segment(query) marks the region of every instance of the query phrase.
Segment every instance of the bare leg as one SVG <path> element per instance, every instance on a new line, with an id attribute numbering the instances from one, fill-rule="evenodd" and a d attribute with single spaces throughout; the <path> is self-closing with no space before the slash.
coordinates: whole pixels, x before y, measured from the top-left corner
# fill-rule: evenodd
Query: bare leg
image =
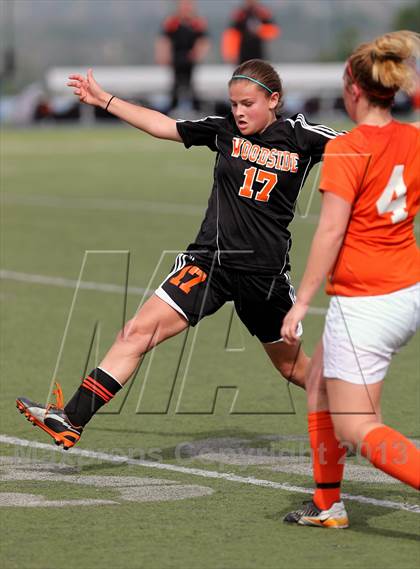
<path id="1" fill-rule="evenodd" d="M 129 380 L 139 363 L 143 355 L 158 344 L 188 328 L 188 322 L 184 317 L 158 297 L 154 295 L 144 304 L 136 315 L 125 326 L 119 333 L 114 343 L 98 366 L 103 369 L 118 380 L 123 386 Z"/>
<path id="2" fill-rule="evenodd" d="M 17 404 L 20 411 L 51 436 L 57 444 L 62 444 L 66 450 L 71 447 L 79 440 L 85 426 L 104 404 L 108 403 L 131 377 L 144 354 L 159 343 L 189 327 L 187 320 L 158 297 L 152 296 L 118 335 L 114 343 L 97 368 L 88 376 L 83 381 L 66 405 L 57 399 L 57 406 L 40 406 L 24 398 L 18 398 Z"/>
<path id="3" fill-rule="evenodd" d="M 328 399 L 326 387 L 326 383 L 323 377 L 323 346 L 322 340 L 318 343 L 307 370 L 306 381 L 307 400 L 308 412 L 310 413 L 328 410 Z"/>
<path id="4" fill-rule="evenodd" d="M 338 438 L 343 442 L 349 443 L 355 447 L 362 442 L 368 432 L 382 425 L 381 421 L 380 406 L 380 399 L 382 390 L 383 382 L 365 385 L 358 385 L 338 379 L 328 379 L 325 381 L 327 388 L 329 405 L 335 431 Z"/>
<path id="5" fill-rule="evenodd" d="M 271 343 L 262 343 L 265 350 L 275 367 L 282 374 L 284 378 L 300 387 L 305 388 L 305 376 L 310 360 L 306 355 L 300 345 L 296 346 L 291 346 L 282 342 Z"/>

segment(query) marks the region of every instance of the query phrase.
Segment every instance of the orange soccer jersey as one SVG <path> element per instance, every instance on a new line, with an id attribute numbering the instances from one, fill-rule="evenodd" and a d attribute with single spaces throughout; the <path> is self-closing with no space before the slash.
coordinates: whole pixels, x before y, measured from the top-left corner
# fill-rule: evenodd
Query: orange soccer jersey
<path id="1" fill-rule="evenodd" d="M 352 204 L 352 214 L 340 254 L 328 281 L 326 291 L 329 295 L 361 296 L 386 294 L 413 285 L 420 280 L 420 251 L 416 244 L 414 233 L 414 218 L 420 206 L 420 131 L 411 125 L 394 121 L 383 127 L 360 125 L 350 132 L 329 142 L 326 148 L 319 190 L 332 192 Z"/>

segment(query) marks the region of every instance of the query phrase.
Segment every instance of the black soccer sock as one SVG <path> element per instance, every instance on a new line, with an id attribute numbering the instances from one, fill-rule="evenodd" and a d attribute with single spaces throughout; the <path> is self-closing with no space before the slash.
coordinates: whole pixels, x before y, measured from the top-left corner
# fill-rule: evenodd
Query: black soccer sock
<path id="1" fill-rule="evenodd" d="M 122 387 L 116 380 L 103 370 L 99 368 L 95 368 L 84 380 L 73 396 L 63 409 L 71 423 L 75 426 L 80 426 L 84 427 L 92 417 L 104 404 L 109 402 Z"/>

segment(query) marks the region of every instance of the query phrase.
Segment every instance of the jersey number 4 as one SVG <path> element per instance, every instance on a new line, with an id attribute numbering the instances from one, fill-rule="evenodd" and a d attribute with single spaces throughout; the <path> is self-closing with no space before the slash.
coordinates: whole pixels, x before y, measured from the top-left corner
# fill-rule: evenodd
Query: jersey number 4
<path id="1" fill-rule="evenodd" d="M 253 188 L 254 180 L 265 185 L 255 195 L 255 200 L 263 202 L 267 202 L 269 200 L 270 194 L 278 182 L 277 174 L 262 170 L 255 167 L 250 167 L 244 171 L 245 175 L 244 183 L 239 190 L 239 195 L 250 199 L 254 198 L 255 191 Z"/>
<path id="2" fill-rule="evenodd" d="M 405 220 L 408 216 L 406 196 L 407 198 L 407 189 L 403 177 L 404 165 L 396 165 L 393 170 L 386 186 L 376 204 L 377 210 L 380 215 L 391 214 L 391 222 L 395 224 Z"/>

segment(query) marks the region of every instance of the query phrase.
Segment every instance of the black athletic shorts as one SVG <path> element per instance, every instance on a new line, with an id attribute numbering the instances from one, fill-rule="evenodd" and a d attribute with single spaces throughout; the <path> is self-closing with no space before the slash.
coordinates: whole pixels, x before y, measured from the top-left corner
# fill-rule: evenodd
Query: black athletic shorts
<path id="1" fill-rule="evenodd" d="M 170 273 L 154 293 L 185 317 L 191 326 L 195 326 L 203 317 L 213 314 L 228 301 L 233 301 L 237 314 L 252 335 L 256 336 L 262 343 L 273 343 L 281 340 L 280 332 L 283 319 L 295 301 L 295 292 L 287 273 L 271 276 L 255 274 L 224 268 L 215 263 L 210 268 L 206 267 L 191 255 L 182 253 L 178 255 Z"/>

